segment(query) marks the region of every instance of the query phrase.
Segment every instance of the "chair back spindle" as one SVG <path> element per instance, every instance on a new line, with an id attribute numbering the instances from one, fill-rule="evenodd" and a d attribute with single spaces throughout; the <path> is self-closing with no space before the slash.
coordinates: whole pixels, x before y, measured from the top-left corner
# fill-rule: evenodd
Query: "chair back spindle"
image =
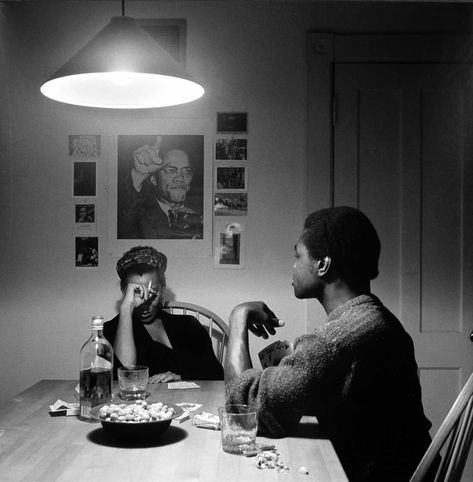
<path id="1" fill-rule="evenodd" d="M 181 314 L 194 316 L 207 330 L 210 338 L 217 358 L 220 363 L 223 363 L 225 349 L 228 341 L 229 331 L 228 325 L 217 315 L 213 312 L 199 305 L 183 302 L 173 301 L 167 303 L 165 309 L 172 314 Z"/>
<path id="2" fill-rule="evenodd" d="M 471 374 L 433 439 L 412 477 L 410 482 L 427 482 L 427 477 L 434 463 L 437 463 L 438 455 L 442 457 L 434 478 L 434 482 L 456 482 L 460 481 L 468 456 L 473 439 L 473 374 Z"/>

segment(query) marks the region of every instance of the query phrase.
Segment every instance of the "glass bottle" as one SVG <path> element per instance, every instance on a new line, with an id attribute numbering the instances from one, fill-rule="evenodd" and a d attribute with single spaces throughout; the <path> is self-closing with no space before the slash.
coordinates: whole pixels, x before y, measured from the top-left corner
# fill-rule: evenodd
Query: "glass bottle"
<path id="1" fill-rule="evenodd" d="M 83 420 L 92 421 L 90 413 L 92 407 L 112 401 L 112 380 L 113 358 L 113 348 L 103 335 L 103 327 L 104 321 L 102 316 L 94 316 L 92 319 L 92 333 L 88 340 L 85 342 L 80 351 L 80 412 L 79 417 Z"/>

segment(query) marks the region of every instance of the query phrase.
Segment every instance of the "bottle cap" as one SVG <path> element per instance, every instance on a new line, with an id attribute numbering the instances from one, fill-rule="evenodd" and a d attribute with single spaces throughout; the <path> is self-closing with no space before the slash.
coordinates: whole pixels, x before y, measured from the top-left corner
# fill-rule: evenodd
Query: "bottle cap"
<path id="1" fill-rule="evenodd" d="M 99 329 L 103 328 L 104 321 L 102 316 L 93 316 L 92 319 L 92 328 L 95 329 Z"/>

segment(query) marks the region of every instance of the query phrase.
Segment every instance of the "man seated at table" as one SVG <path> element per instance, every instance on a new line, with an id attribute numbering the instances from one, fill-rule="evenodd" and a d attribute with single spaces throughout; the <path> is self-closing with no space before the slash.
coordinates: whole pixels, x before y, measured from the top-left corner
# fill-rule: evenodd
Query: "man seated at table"
<path id="1" fill-rule="evenodd" d="M 308 216 L 295 250 L 295 262 L 293 268 L 293 287 L 296 298 L 315 298 L 321 303 L 328 316 L 325 325 L 295 339 L 293 354 L 283 358 L 279 365 L 261 370 L 252 368 L 248 344 L 248 330 L 265 339 L 283 324 L 265 303 L 259 301 L 243 303 L 235 307 L 230 316 L 230 334 L 225 363 L 226 399 L 229 403 L 249 403 L 258 405 L 260 433 L 271 436 L 285 436 L 298 424 L 302 415 L 315 415 L 325 436 L 331 440 L 350 481 L 408 481 L 431 440 L 429 434 L 430 423 L 424 415 L 412 339 L 397 319 L 370 290 L 370 281 L 377 277 L 380 242 L 375 229 L 367 217 L 359 210 L 347 207 L 337 207 L 317 211 Z"/>

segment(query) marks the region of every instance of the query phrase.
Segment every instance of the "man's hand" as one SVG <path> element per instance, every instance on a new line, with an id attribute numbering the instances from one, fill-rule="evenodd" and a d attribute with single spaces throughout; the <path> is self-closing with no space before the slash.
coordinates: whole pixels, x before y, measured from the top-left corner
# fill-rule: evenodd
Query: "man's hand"
<path id="1" fill-rule="evenodd" d="M 230 316 L 231 323 L 233 319 L 246 320 L 246 327 L 255 335 L 267 339 L 270 335 L 274 335 L 276 332 L 275 328 L 284 326 L 284 321 L 279 319 L 275 315 L 263 301 L 252 301 L 243 303 L 235 307 Z"/>
<path id="2" fill-rule="evenodd" d="M 163 161 L 159 154 L 160 147 L 162 140 L 161 136 L 157 136 L 156 141 L 154 145 L 145 145 L 140 147 L 133 152 L 133 156 L 134 166 L 132 172 L 132 176 L 133 184 L 136 190 L 140 191 L 143 181 L 162 167 Z"/>
<path id="3" fill-rule="evenodd" d="M 248 329 L 257 336 L 268 338 L 269 334 L 274 335 L 276 332 L 275 328 L 285 325 L 283 321 L 278 319 L 265 303 L 260 301 L 253 301 L 237 305 L 232 311 L 229 318 L 230 331 L 225 360 L 224 364 L 225 382 L 229 382 L 246 370 L 252 368 L 252 365 L 249 350 Z"/>
<path id="4" fill-rule="evenodd" d="M 149 378 L 149 383 L 161 383 L 173 381 L 181 381 L 182 379 L 181 375 L 173 373 L 169 371 L 163 373 L 154 375 Z"/>

